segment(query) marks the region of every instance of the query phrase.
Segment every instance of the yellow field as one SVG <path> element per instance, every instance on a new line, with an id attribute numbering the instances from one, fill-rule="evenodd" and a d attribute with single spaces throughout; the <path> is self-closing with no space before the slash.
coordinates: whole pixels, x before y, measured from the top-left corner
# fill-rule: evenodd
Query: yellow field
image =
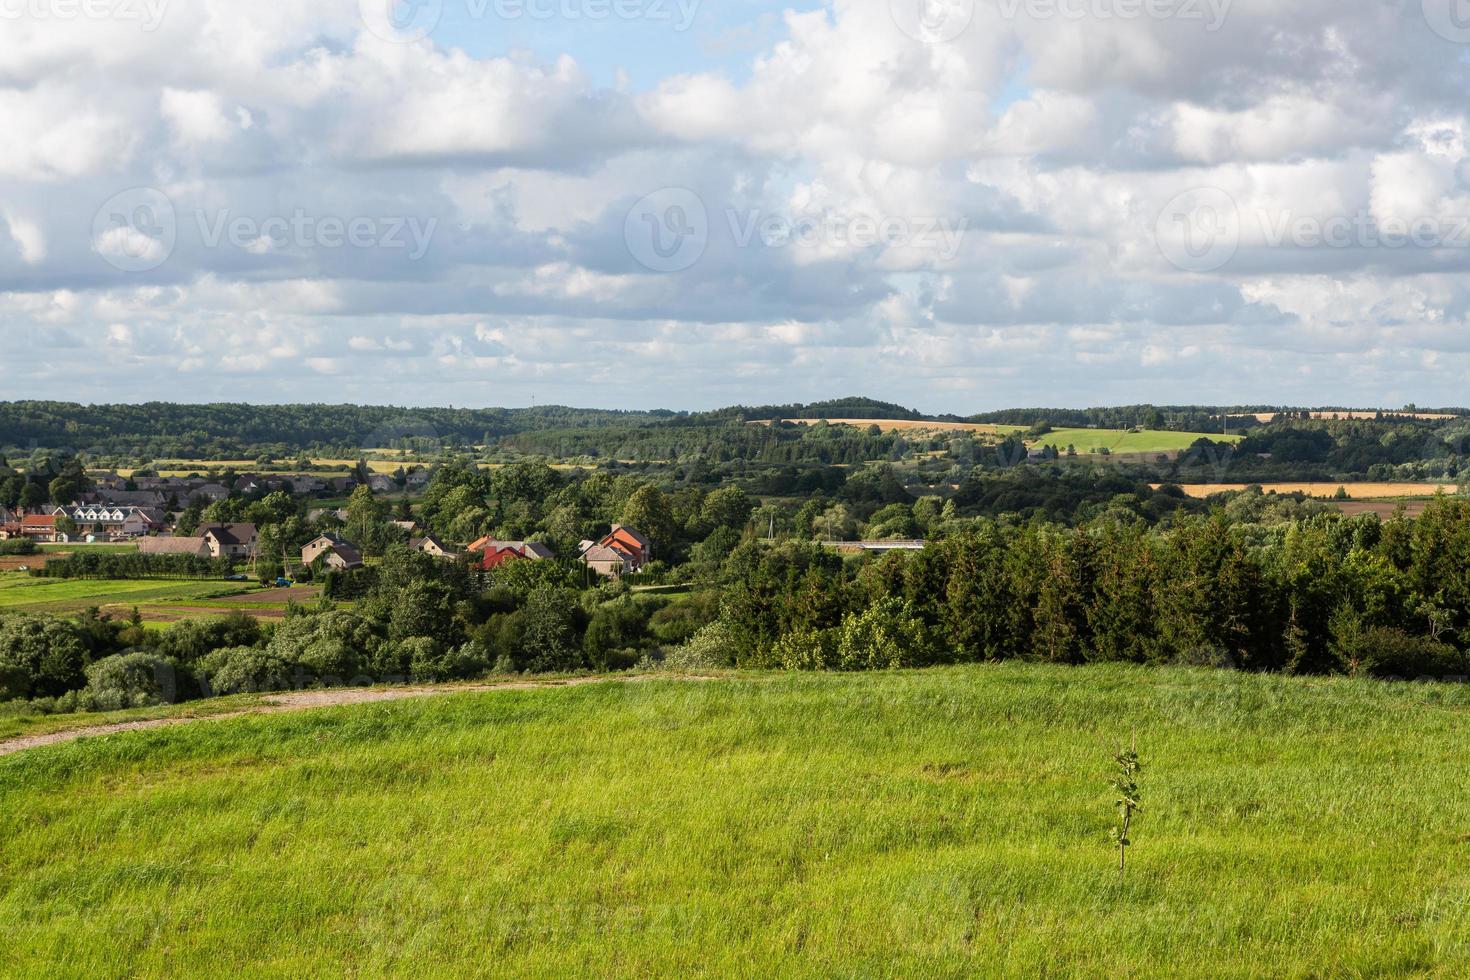
<path id="1" fill-rule="evenodd" d="M 1379 409 L 1366 411 L 1320 412 L 1310 413 L 1312 419 L 1333 419 L 1374 420 L 1380 413 Z M 1419 420 L 1440 421 L 1452 419 L 1459 417 L 1451 414 L 1423 413 L 1405 413 L 1388 410 L 1381 410 L 1382 414 Z M 1270 423 L 1276 416 L 1272 413 L 1259 413 L 1254 416 L 1259 422 Z"/>
<path id="2" fill-rule="evenodd" d="M 1302 493 L 1313 497 L 1330 498 L 1335 496 L 1339 488 L 1344 488 L 1353 500 L 1413 497 L 1430 497 L 1442 490 L 1448 494 L 1457 493 L 1457 487 L 1452 484 L 1432 484 L 1401 482 L 1375 482 L 1319 483 L 1302 482 L 1298 483 L 1274 483 L 1260 484 L 1264 492 L 1283 494 Z M 1186 484 L 1182 488 L 1190 497 L 1203 498 L 1219 493 L 1243 490 L 1252 484 L 1232 483 Z M 1163 484 L 1153 484 L 1154 489 L 1159 489 Z"/>
<path id="3" fill-rule="evenodd" d="M 997 434 L 1024 431 L 1024 427 L 986 424 L 955 422 L 878 419 L 834 419 L 784 419 L 786 423 L 812 425 L 820 421 L 824 421 L 831 425 L 846 425 L 865 428 L 869 426 L 877 425 L 884 431 L 958 431 L 988 434 Z"/>

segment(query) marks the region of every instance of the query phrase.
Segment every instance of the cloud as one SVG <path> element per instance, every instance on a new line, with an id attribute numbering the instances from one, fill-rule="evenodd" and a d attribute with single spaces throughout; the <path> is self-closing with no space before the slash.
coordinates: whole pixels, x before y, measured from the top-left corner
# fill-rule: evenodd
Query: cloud
<path id="1" fill-rule="evenodd" d="M 153 21 L 9 19 L 0 38 L 0 329 L 13 338 L 16 397 L 217 398 L 217 377 L 249 379 L 239 397 L 295 400 L 325 381 L 335 397 L 365 401 L 699 406 L 864 392 L 952 412 L 1017 402 L 1192 401 L 1454 402 L 1462 399 L 1470 282 L 1470 59 L 1426 24 L 1418 5 L 1259 0 L 1184 5 L 1222 18 L 1065 16 L 1026 0 L 976 5 L 969 28 L 931 44 L 902 29 L 885 3 L 831 0 L 801 12 L 751 8 L 748 64 L 697 69 L 653 44 L 628 49 L 656 76 L 650 84 L 601 86 L 585 62 L 606 53 L 566 31 L 567 51 L 495 50 L 444 32 L 397 44 L 364 30 L 356 1 L 196 0 Z M 1239 241 L 1223 266 L 1191 269 L 1160 247 L 1159 216 L 1180 193 L 1215 187 L 1238 218 Z M 1297 232 L 1348 221 L 1370 230 L 1434 219 L 1440 239 L 1399 248 L 1374 240 L 1315 245 Z M 666 272 L 630 234 L 699 235 L 693 261 Z M 102 203 L 150 187 L 172 208 L 126 209 L 94 222 Z M 670 187 L 693 209 L 632 211 Z M 81 338 L 107 338 L 127 370 L 101 364 Z"/>

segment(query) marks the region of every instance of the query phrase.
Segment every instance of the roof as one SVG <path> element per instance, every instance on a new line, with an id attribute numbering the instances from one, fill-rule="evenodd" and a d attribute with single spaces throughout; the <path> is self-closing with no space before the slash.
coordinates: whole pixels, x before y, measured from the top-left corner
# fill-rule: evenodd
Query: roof
<path id="1" fill-rule="evenodd" d="M 336 554 L 341 560 L 350 565 L 359 565 L 363 563 L 362 555 L 355 547 L 349 544 L 339 544 L 329 549 L 330 553 Z"/>
<path id="2" fill-rule="evenodd" d="M 256 536 L 257 530 L 255 524 L 243 523 L 222 524 L 216 523 L 200 525 L 197 529 L 198 536 L 203 537 L 213 536 L 222 545 L 236 545 L 243 546 L 248 544 L 250 540 Z"/>
<path id="3" fill-rule="evenodd" d="M 22 528 L 54 528 L 57 521 L 57 515 L 54 514 L 50 515 L 28 515 L 23 518 L 21 524 Z"/>
<path id="4" fill-rule="evenodd" d="M 433 534 L 427 533 L 420 537 L 414 538 L 410 541 L 410 547 L 415 549 L 420 550 L 427 544 L 431 544 L 443 551 L 447 552 L 453 550 Z"/>
<path id="5" fill-rule="evenodd" d="M 195 554 L 207 551 L 207 543 L 203 537 L 144 537 L 137 540 L 138 551 L 145 554 Z"/>
<path id="6" fill-rule="evenodd" d="M 609 537 L 612 537 L 621 535 L 629 538 L 638 545 L 646 549 L 650 549 L 652 545 L 651 541 L 635 529 L 630 527 L 618 524 L 613 524 Z"/>
<path id="7" fill-rule="evenodd" d="M 624 563 L 628 560 L 629 556 L 615 549 L 599 545 L 596 545 L 585 552 L 581 558 L 586 562 L 613 562 Z"/>

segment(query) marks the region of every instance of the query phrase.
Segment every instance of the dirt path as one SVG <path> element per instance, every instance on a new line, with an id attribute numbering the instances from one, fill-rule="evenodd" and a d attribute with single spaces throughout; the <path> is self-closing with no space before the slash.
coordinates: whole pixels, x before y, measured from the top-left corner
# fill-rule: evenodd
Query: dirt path
<path id="1" fill-rule="evenodd" d="M 156 719 L 91 726 L 50 733 L 16 737 L 0 742 L 0 757 L 36 748 L 69 742 L 84 738 L 252 716 L 290 712 L 337 706 L 373 703 L 453 694 L 572 687 L 596 683 L 637 683 L 656 679 L 694 681 L 711 680 L 706 676 L 636 675 L 625 678 L 593 677 L 543 681 L 511 681 L 471 685 L 398 687 L 394 688 L 342 688 L 281 693 L 267 696 L 261 704 L 235 711 L 200 716 Z"/>

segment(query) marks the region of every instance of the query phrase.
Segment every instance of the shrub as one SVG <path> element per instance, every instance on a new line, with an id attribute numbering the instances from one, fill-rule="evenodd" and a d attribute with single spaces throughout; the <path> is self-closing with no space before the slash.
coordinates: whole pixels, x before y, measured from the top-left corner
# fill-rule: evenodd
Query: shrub
<path id="1" fill-rule="evenodd" d="M 1376 627 L 1364 630 L 1352 640 L 1352 649 L 1346 653 L 1355 667 L 1354 672 L 1382 678 L 1418 679 L 1423 678 L 1442 679 L 1470 675 L 1470 666 L 1465 655 L 1453 646 L 1388 628 Z"/>
<path id="2" fill-rule="evenodd" d="M 836 653 L 837 642 L 833 630 L 803 630 L 785 634 L 776 642 L 772 655 L 780 666 L 789 670 L 826 670 L 836 668 L 839 663 Z"/>
<path id="3" fill-rule="evenodd" d="M 75 624 L 52 618 L 17 617 L 0 620 L 0 700 L 54 696 L 82 686 L 85 682 L 84 669 L 89 659 L 85 641 Z"/>
<path id="4" fill-rule="evenodd" d="M 107 657 L 85 668 L 88 681 L 86 691 L 96 711 L 110 711 L 175 703 L 184 699 L 180 688 L 178 665 L 175 660 L 152 653 L 138 652 Z"/>
<path id="5" fill-rule="evenodd" d="M 338 683 L 348 682 L 362 673 L 362 664 L 356 652 L 343 640 L 330 636 L 320 638 L 308 645 L 301 654 L 298 661 L 302 666 L 322 680 Z"/>
<path id="6" fill-rule="evenodd" d="M 686 643 L 669 651 L 663 662 L 667 668 L 684 670 L 719 669 L 734 666 L 734 652 L 736 648 L 731 627 L 723 622 L 715 622 L 702 628 Z"/>
<path id="7" fill-rule="evenodd" d="M 241 612 L 235 612 L 226 616 L 182 621 L 171 626 L 159 637 L 155 649 L 160 656 L 170 657 L 185 665 L 195 664 L 213 650 L 257 645 L 263 636 L 259 621 Z"/>
<path id="8" fill-rule="evenodd" d="M 889 669 L 925 666 L 933 661 L 934 646 L 927 629 L 910 604 L 895 598 L 885 598 L 859 614 L 847 615 L 838 630 L 837 661 L 841 670 Z"/>
<path id="9" fill-rule="evenodd" d="M 214 695 L 289 690 L 301 674 L 299 667 L 267 650 L 244 647 L 216 650 L 203 659 L 200 668 L 208 683 L 208 688 Z"/>
<path id="10" fill-rule="evenodd" d="M 267 648 L 273 655 L 287 662 L 304 664 L 321 675 L 350 678 L 370 668 L 375 670 L 374 658 L 383 642 L 376 626 L 372 621 L 354 612 L 343 610 L 331 610 L 323 613 L 291 615 L 279 624 L 270 638 Z"/>

